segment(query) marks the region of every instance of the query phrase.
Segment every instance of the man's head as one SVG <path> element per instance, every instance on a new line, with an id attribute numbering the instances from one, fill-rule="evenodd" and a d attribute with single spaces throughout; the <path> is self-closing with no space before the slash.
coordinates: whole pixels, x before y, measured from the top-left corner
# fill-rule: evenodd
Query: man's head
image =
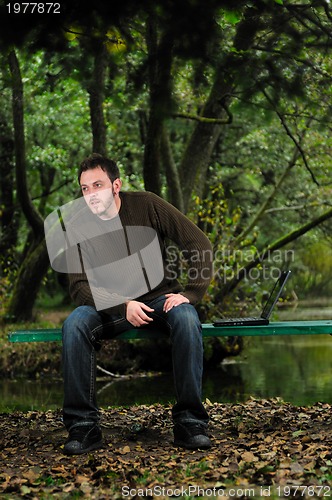
<path id="1" fill-rule="evenodd" d="M 120 208 L 121 202 L 119 195 L 122 183 L 119 177 L 119 171 L 115 163 L 111 160 L 96 154 L 94 154 L 82 162 L 78 176 L 83 196 L 88 206 L 93 213 L 102 219 L 111 219 L 117 214 Z"/>
<path id="2" fill-rule="evenodd" d="M 100 167 L 103 171 L 107 173 L 108 176 L 112 183 L 118 178 L 120 178 L 119 170 L 116 163 L 112 160 L 101 155 L 97 153 L 93 153 L 93 154 L 86 158 L 81 164 L 78 173 L 78 181 L 81 185 L 81 176 L 83 172 L 94 169 Z"/>

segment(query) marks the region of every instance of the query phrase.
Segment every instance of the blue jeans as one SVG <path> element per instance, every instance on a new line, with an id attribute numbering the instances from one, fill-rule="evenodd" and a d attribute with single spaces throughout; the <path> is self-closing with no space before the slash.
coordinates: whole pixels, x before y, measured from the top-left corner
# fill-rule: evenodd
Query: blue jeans
<path id="1" fill-rule="evenodd" d="M 92 306 L 80 306 L 73 311 L 65 321 L 63 327 L 63 360 L 64 394 L 63 416 L 65 425 L 68 431 L 74 426 L 98 423 L 99 419 L 96 397 L 96 352 L 100 347 L 101 341 L 114 338 L 120 333 L 133 327 L 124 317 L 107 315 L 97 311 Z M 195 307 L 190 304 L 185 303 L 173 308 L 167 313 L 163 313 L 163 305 L 166 299 L 164 295 L 154 300 L 145 303 L 155 310 L 148 314 L 153 317 L 152 328 L 166 328 L 169 333 L 172 346 L 172 356 L 176 403 L 172 409 L 172 416 L 174 423 L 198 422 L 206 425 L 208 421 L 208 416 L 201 402 L 202 393 L 203 352 L 202 329 Z"/>

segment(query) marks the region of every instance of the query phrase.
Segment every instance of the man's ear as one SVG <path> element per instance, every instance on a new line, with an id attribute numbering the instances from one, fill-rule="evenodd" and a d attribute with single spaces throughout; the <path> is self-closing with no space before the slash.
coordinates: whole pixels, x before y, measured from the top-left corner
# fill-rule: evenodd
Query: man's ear
<path id="1" fill-rule="evenodd" d="M 117 178 L 113 183 L 113 189 L 115 194 L 118 194 L 120 191 L 122 186 L 122 182 L 120 178 Z"/>

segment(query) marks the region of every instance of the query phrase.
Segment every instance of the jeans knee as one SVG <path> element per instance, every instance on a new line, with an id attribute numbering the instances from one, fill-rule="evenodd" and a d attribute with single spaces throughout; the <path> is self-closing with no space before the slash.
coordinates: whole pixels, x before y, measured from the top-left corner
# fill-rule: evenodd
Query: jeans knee
<path id="1" fill-rule="evenodd" d="M 69 342 L 72 343 L 82 339 L 82 335 L 89 335 L 94 328 L 98 325 L 98 314 L 94 308 L 90 306 L 79 306 L 67 317 L 63 324 L 62 331 L 62 336 L 64 345 Z"/>
<path id="2" fill-rule="evenodd" d="M 168 316 L 168 320 L 171 326 L 173 336 L 177 336 L 178 333 L 182 338 L 198 339 L 201 340 L 201 336 L 202 328 L 197 312 L 193 305 L 189 304 L 182 304 L 176 307 L 175 307 L 169 311 Z"/>
<path id="3" fill-rule="evenodd" d="M 169 314 L 171 319 L 174 323 L 187 324 L 188 326 L 192 326 L 200 328 L 201 324 L 196 310 L 193 305 L 184 303 L 177 306 L 170 310 Z"/>

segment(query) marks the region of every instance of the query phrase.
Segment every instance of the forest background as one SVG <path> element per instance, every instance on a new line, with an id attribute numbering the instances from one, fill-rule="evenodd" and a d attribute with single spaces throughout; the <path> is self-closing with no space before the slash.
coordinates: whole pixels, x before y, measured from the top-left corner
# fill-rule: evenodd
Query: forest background
<path id="1" fill-rule="evenodd" d="M 170 201 L 202 228 L 213 244 L 215 276 L 199 311 L 204 321 L 261 301 L 264 291 L 284 266 L 293 271 L 285 299 L 319 297 L 329 297 L 332 291 L 331 188 L 332 7 L 329 0 L 133 0 L 84 2 L 77 0 L 62 0 L 58 3 L 0 1 L 0 272 L 1 376 L 53 374 L 54 378 L 60 374 L 60 348 L 52 343 L 9 345 L 6 336 L 7 329 L 25 327 L 45 305 L 70 309 L 65 276 L 56 274 L 50 267 L 44 237 L 44 218 L 58 207 L 78 196 L 77 168 L 82 159 L 94 150 L 115 158 L 121 167 L 125 190 L 150 190 Z M 121 411 L 110 408 L 102 414 L 107 427 L 107 450 L 72 461 L 59 454 L 64 439 L 59 412 L 33 412 L 3 415 L 1 491 L 9 495 L 66 498 L 79 496 L 120 498 L 123 484 L 139 487 L 161 484 L 172 486 L 197 481 L 201 486 L 304 485 L 306 493 L 331 491 L 331 406 L 320 402 L 310 409 L 296 408 L 278 400 L 251 401 L 246 404 L 226 405 L 209 402 L 214 449 L 208 454 L 174 450 L 170 435 L 169 408 L 137 406 Z M 132 370 L 137 360 L 130 351 L 125 369 Z M 149 356 L 160 364 L 161 356 Z M 111 359 L 106 352 L 105 368 Z"/>
<path id="2" fill-rule="evenodd" d="M 190 0 L 100 2 L 87 3 L 63 1 L 59 4 L 32 4 L 9 2 L 0 6 L 0 297 L 2 318 L 13 323 L 31 320 L 37 303 L 47 297 L 60 306 L 68 303 L 65 275 L 57 275 L 50 267 L 45 243 L 43 221 L 50 212 L 78 196 L 77 168 L 82 159 L 93 151 L 109 155 L 119 163 L 125 190 L 150 190 L 165 198 L 189 216 L 210 238 L 214 251 L 214 277 L 199 313 L 206 322 L 238 307 L 244 297 L 259 304 L 265 289 L 283 268 L 288 267 L 293 271 L 289 298 L 293 290 L 299 298 L 329 296 L 332 290 L 331 209 L 331 186 L 332 9 L 328 0 L 306 1 L 260 0 L 256 1 Z M 176 264 L 185 265 L 179 253 Z"/>

